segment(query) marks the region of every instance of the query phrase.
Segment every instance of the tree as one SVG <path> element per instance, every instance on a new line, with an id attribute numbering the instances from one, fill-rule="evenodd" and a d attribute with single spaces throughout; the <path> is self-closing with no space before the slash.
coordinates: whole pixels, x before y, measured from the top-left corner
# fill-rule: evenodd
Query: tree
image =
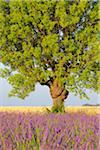
<path id="1" fill-rule="evenodd" d="M 78 0 L 72 1 L 62 0 L 56 1 L 58 0 L 36 0 L 38 1 L 18 0 L 15 1 L 11 0 L 0 0 L 0 62 L 7 66 L 3 71 L 1 68 L 1 76 L 7 79 L 14 89 L 10 92 L 10 96 L 16 96 L 23 99 L 31 92 L 35 90 L 35 85 L 38 81 L 42 85 L 47 85 L 50 89 L 51 96 L 53 100 L 53 104 L 52 111 L 64 111 L 64 101 L 68 96 L 69 92 L 74 92 L 75 94 L 79 94 L 81 98 L 88 97 L 86 94 L 86 89 L 91 89 L 98 93 L 100 88 L 99 79 L 100 74 L 99 70 L 100 66 L 99 47 L 99 20 L 98 5 L 99 1 Z"/>

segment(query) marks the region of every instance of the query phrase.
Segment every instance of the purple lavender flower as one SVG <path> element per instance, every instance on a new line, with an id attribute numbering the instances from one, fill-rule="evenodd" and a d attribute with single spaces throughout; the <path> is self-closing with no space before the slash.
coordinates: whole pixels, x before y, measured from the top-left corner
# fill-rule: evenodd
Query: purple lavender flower
<path id="1" fill-rule="evenodd" d="M 24 145 L 29 148 L 30 143 L 35 144 L 34 142 L 36 142 L 37 138 L 36 128 L 38 128 L 40 133 L 39 134 L 40 145 L 44 145 L 44 150 L 48 147 L 47 149 L 50 150 L 60 150 L 64 149 L 64 148 L 69 150 L 75 148 L 79 149 L 80 150 L 86 150 L 87 147 L 91 148 L 91 150 L 97 149 L 99 144 L 99 137 L 100 133 L 99 126 L 99 121 L 98 116 L 94 115 L 95 116 L 89 116 L 85 114 L 75 113 L 69 114 L 71 113 L 66 113 L 62 115 L 58 114 L 52 114 L 48 115 L 44 114 L 24 113 L 16 113 L 0 112 L 0 132 L 1 134 L 0 141 L 5 143 L 5 149 L 9 148 L 16 149 L 16 147 L 17 143 L 22 142 L 27 145 Z M 34 140 L 32 141 L 31 142 L 33 136 Z"/>
<path id="2" fill-rule="evenodd" d="M 76 142 L 79 143 L 80 143 L 81 140 L 79 136 L 76 137 Z"/>

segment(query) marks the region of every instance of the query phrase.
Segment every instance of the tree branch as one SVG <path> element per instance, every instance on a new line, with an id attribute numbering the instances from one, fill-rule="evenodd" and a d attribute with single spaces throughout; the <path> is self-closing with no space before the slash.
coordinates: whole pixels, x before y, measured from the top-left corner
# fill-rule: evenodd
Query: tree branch
<path id="1" fill-rule="evenodd" d="M 49 88 L 53 82 L 53 78 L 51 78 L 45 82 L 40 82 L 41 85 L 47 85 Z"/>

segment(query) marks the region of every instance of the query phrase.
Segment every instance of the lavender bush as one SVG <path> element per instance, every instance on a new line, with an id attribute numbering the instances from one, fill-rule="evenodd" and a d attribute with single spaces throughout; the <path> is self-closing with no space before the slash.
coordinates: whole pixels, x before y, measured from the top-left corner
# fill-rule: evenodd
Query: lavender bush
<path id="1" fill-rule="evenodd" d="M 55 114 L 51 113 L 51 114 L 28 113 L 18 113 L 12 112 L 14 113 L 6 112 L 0 112 L 0 150 L 98 150 L 100 149 L 99 144 L 99 137 L 100 133 L 99 124 L 99 115 L 94 115 L 90 116 L 85 114 L 86 113 L 75 113 Z"/>

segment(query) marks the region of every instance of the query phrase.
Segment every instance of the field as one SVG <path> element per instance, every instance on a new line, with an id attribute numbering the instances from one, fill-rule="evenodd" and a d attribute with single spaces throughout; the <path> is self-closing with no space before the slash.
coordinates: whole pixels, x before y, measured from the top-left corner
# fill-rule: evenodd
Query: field
<path id="1" fill-rule="evenodd" d="M 46 108 L 46 107 L 0 107 L 0 150 L 99 150 L 100 148 L 100 121 L 100 107 L 91 107 L 85 106 L 87 107 L 66 107 L 66 113 L 64 114 L 60 114 L 46 113 L 48 112 Z M 48 105 L 47 109 L 52 109 Z"/>
<path id="2" fill-rule="evenodd" d="M 0 112 L 6 112 L 4 111 L 8 112 L 11 111 L 9 112 L 13 112 L 13 111 L 17 113 L 18 112 L 25 112 L 23 113 L 32 112 L 38 112 L 43 113 L 47 112 L 47 108 L 46 110 L 47 107 L 50 111 L 51 107 L 50 106 L 46 106 L 42 107 L 43 106 L 38 107 L 34 107 L 26 106 L 28 107 L 21 106 L 15 107 L 11 107 L 7 106 L 9 107 L 0 107 Z M 94 114 L 100 114 L 100 107 L 87 106 L 81 107 L 80 106 L 74 107 L 69 106 L 65 108 L 65 111 L 69 113 L 82 112 L 84 112 L 91 115 Z"/>

